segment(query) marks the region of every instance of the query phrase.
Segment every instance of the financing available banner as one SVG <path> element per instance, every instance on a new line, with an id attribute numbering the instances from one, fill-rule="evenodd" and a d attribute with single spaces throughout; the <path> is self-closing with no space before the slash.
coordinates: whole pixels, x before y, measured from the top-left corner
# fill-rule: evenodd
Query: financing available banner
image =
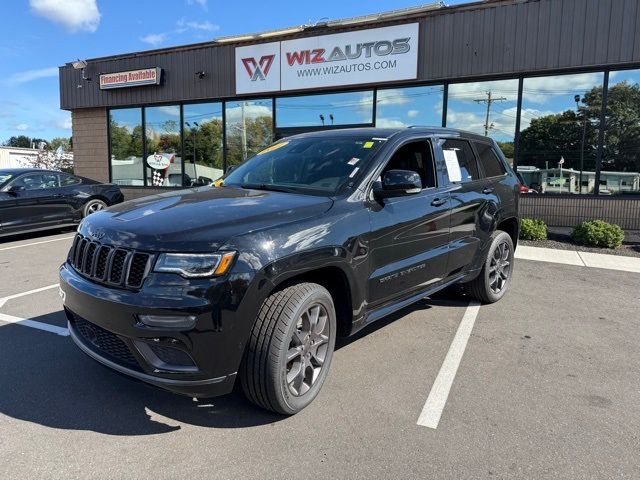
<path id="1" fill-rule="evenodd" d="M 409 24 L 312 37 L 240 47 L 236 47 L 236 94 L 296 90 L 417 79 L 419 23 Z"/>

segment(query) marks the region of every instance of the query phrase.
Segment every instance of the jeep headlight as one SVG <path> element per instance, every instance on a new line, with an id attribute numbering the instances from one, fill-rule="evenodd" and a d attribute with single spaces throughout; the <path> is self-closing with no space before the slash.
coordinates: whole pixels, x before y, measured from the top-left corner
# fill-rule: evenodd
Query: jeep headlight
<path id="1" fill-rule="evenodd" d="M 235 252 L 225 252 L 214 254 L 194 254 L 172 253 L 164 253 L 160 255 L 154 269 L 155 272 L 169 273 L 176 273 L 186 278 L 200 278 L 224 275 L 229 269 L 235 257 Z"/>

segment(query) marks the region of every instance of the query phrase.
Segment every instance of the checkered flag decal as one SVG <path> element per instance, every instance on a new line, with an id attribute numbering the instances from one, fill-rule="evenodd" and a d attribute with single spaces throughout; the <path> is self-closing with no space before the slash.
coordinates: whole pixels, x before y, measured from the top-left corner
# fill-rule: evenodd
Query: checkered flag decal
<path id="1" fill-rule="evenodd" d="M 164 169 L 160 170 L 154 169 L 152 175 L 152 184 L 154 187 L 158 187 L 163 185 L 166 172 L 167 169 Z"/>

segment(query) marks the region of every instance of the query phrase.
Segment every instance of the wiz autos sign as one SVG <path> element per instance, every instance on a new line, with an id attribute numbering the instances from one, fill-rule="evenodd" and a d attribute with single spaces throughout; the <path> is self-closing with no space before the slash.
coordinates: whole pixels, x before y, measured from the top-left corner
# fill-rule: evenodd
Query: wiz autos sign
<path id="1" fill-rule="evenodd" d="M 413 79 L 417 78 L 418 23 L 387 27 L 337 34 L 305 38 L 236 48 L 236 93 L 240 94 L 328 87 Z"/>

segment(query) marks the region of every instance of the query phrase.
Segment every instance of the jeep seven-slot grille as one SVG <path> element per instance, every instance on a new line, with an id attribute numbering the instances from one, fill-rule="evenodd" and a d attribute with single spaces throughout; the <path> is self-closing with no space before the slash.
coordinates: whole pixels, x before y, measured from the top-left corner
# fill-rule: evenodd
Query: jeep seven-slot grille
<path id="1" fill-rule="evenodd" d="M 75 237 L 69 256 L 69 262 L 76 271 L 82 275 L 99 283 L 128 288 L 136 289 L 141 287 L 151 267 L 153 256 L 147 253 L 114 247 L 90 240 L 79 234 Z"/>

